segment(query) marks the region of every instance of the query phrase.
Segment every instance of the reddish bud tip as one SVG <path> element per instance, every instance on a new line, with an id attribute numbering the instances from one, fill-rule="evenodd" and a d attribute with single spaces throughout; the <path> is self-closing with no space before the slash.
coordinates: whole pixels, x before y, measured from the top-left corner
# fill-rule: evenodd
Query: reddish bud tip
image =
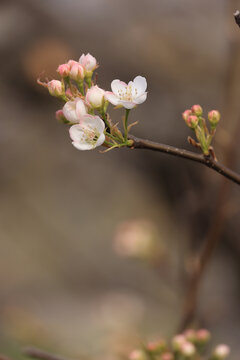
<path id="1" fill-rule="evenodd" d="M 211 126 L 216 127 L 216 125 L 217 125 L 219 121 L 221 116 L 220 115 L 219 111 L 215 110 L 213 110 L 209 112 L 208 115 L 208 119 L 211 125 Z"/>
<path id="2" fill-rule="evenodd" d="M 205 343 L 209 341 L 211 337 L 210 332 L 208 330 L 204 329 L 201 329 L 196 332 L 196 338 L 199 343 Z"/>
<path id="3" fill-rule="evenodd" d="M 68 77 L 69 75 L 70 70 L 70 66 L 67 64 L 62 64 L 58 66 L 57 71 L 61 77 Z"/>
<path id="4" fill-rule="evenodd" d="M 68 121 L 65 117 L 63 113 L 63 110 L 61 109 L 59 110 L 57 110 L 55 115 L 57 120 L 64 123 L 67 123 Z"/>
<path id="5" fill-rule="evenodd" d="M 199 105 L 193 105 L 191 109 L 193 114 L 197 116 L 201 116 L 203 114 L 203 110 L 201 106 Z"/>
<path id="6" fill-rule="evenodd" d="M 189 109 L 185 110 L 182 114 L 182 117 L 184 121 L 187 121 L 187 119 L 191 114 L 192 116 L 192 111 Z"/>
<path id="7" fill-rule="evenodd" d="M 195 115 L 190 115 L 187 119 L 186 121 L 187 127 L 188 125 L 191 129 L 195 129 L 197 127 L 199 120 L 197 116 Z"/>

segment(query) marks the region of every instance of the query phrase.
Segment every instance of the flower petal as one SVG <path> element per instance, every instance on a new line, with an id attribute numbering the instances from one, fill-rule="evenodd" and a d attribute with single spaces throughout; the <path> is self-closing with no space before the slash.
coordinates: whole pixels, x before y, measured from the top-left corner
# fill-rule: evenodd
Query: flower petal
<path id="1" fill-rule="evenodd" d="M 99 146 L 103 144 L 105 140 L 105 137 L 104 133 L 102 133 L 96 142 L 95 147 Z"/>
<path id="2" fill-rule="evenodd" d="M 105 124 L 103 120 L 98 116 L 95 116 L 89 114 L 82 116 L 80 119 L 80 126 L 86 126 L 93 129 L 96 129 L 100 134 L 103 133 L 103 132 L 105 128 Z"/>
<path id="3" fill-rule="evenodd" d="M 137 76 L 133 81 L 133 85 L 132 90 L 133 91 L 132 95 L 135 97 L 137 91 L 137 96 L 139 96 L 143 94 L 146 91 L 147 87 L 147 83 L 146 78 L 141 76 Z"/>
<path id="4" fill-rule="evenodd" d="M 95 148 L 96 146 L 91 144 L 85 143 L 83 143 L 75 142 L 73 140 L 72 144 L 76 149 L 81 150 L 91 150 Z"/>
<path id="5" fill-rule="evenodd" d="M 137 105 L 133 102 L 129 101 L 121 101 L 120 99 L 119 104 L 121 104 L 124 108 L 129 109 L 131 109 L 135 107 Z"/>
<path id="6" fill-rule="evenodd" d="M 86 137 L 86 135 L 84 134 L 82 126 L 79 124 L 75 124 L 77 125 L 72 125 L 69 130 L 70 137 L 74 142 L 77 141 L 85 141 Z"/>
<path id="7" fill-rule="evenodd" d="M 113 93 L 118 97 L 119 97 L 120 93 L 125 93 L 126 91 L 127 85 L 126 83 L 121 81 L 117 79 L 115 80 L 113 80 L 111 84 L 111 88 Z"/>
<path id="8" fill-rule="evenodd" d="M 118 105 L 119 103 L 119 98 L 111 92 L 107 92 L 109 91 L 105 92 L 105 99 L 109 101 L 110 103 L 114 105 Z"/>
<path id="9" fill-rule="evenodd" d="M 63 108 L 63 113 L 67 120 L 71 122 L 78 123 L 79 121 L 78 114 L 77 116 L 76 109 L 76 101 L 70 101 L 66 102 Z"/>
<path id="10" fill-rule="evenodd" d="M 78 101 L 76 103 L 76 113 L 78 118 L 80 118 L 82 116 L 87 114 L 86 106 L 85 105 L 83 101 L 84 100 L 78 99 Z"/>
<path id="11" fill-rule="evenodd" d="M 147 92 L 145 92 L 145 93 L 141 95 L 134 99 L 134 103 L 136 104 L 140 104 L 144 102 L 146 100 L 147 96 Z"/>

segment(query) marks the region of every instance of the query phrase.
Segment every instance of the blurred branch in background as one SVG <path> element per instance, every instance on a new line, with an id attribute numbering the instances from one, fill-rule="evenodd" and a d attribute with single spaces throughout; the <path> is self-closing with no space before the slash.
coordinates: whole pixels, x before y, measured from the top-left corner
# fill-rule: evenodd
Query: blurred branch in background
<path id="1" fill-rule="evenodd" d="M 33 347 L 28 347 L 24 349 L 23 350 L 23 354 L 31 358 L 41 360 L 70 360 L 65 358 L 64 358 L 61 356 L 55 354 L 49 353 L 40 349 Z"/>
<path id="2" fill-rule="evenodd" d="M 180 330 L 184 329 L 190 325 L 196 317 L 197 307 L 197 299 L 202 278 L 218 244 L 222 237 L 229 215 L 229 208 L 228 204 L 231 191 L 231 183 L 222 178 L 222 181 L 219 188 L 214 215 L 210 224 L 202 250 L 199 255 L 196 256 L 195 268 L 189 279 L 189 286 L 186 294 L 183 315 L 180 326 Z M 229 139 L 231 139 L 228 143 L 225 149 L 225 161 L 228 166 L 233 167 L 236 162 L 240 129 L 240 106 L 239 99 L 240 57 L 240 36 L 234 38 L 231 43 L 230 54 L 225 95 L 225 107 L 224 112 L 228 117 L 229 121 L 228 125 Z M 236 15 L 239 16 L 239 11 L 234 14 L 236 20 Z M 231 33 L 235 34 L 232 30 Z"/>

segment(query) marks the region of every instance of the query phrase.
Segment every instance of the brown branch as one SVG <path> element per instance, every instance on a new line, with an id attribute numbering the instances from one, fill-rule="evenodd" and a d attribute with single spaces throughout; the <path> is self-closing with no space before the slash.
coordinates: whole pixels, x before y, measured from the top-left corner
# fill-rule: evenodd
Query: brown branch
<path id="1" fill-rule="evenodd" d="M 58 355 L 49 353 L 40 349 L 33 347 L 28 347 L 22 350 L 25 355 L 34 359 L 41 360 L 70 360 L 65 358 L 64 358 Z"/>
<path id="2" fill-rule="evenodd" d="M 133 145 L 132 143 L 131 148 L 140 149 L 146 149 L 165 153 L 190 160 L 201 163 L 217 172 L 223 176 L 236 183 L 240 185 L 240 175 L 225 166 L 211 157 L 209 156 L 205 156 L 201 154 L 197 154 L 193 152 L 167 145 L 150 141 L 148 140 L 138 138 L 134 136 L 129 136 L 129 139 L 133 140 Z"/>

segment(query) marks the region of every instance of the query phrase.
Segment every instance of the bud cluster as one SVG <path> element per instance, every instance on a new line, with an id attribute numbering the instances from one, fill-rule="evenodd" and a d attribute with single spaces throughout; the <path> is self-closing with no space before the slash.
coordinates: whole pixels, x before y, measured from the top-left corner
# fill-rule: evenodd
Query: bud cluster
<path id="1" fill-rule="evenodd" d="M 132 351 L 129 356 L 129 360 L 149 360 L 147 359 L 156 360 L 222 360 L 226 359 L 230 352 L 229 346 L 225 345 L 218 345 L 207 355 L 206 348 L 209 342 L 211 336 L 208 330 L 204 329 L 197 330 L 189 329 L 184 332 L 173 337 L 169 345 L 163 338 L 157 341 L 151 342 L 139 349 Z"/>
<path id="2" fill-rule="evenodd" d="M 130 129 L 134 124 L 128 125 L 128 119 L 129 111 L 146 100 L 147 95 L 146 91 L 147 83 L 144 77 L 138 76 L 127 84 L 119 80 L 113 80 L 111 85 L 112 92 L 106 91 L 99 87 L 93 79 L 93 72 L 98 68 L 97 59 L 88 53 L 87 55 L 82 54 L 78 61 L 72 60 L 58 66 L 57 71 L 62 80 L 53 80 L 44 82 L 38 81 L 39 84 L 47 88 L 50 94 L 65 102 L 64 107 L 56 112 L 56 120 L 72 126 L 69 130 L 70 136 L 73 145 L 80 150 L 89 150 L 101 145 L 104 145 L 110 149 L 117 147 L 127 146 L 131 146 L 133 141 L 128 139 L 128 133 Z M 109 102 L 118 107 L 124 107 L 126 110 L 126 115 L 123 122 L 124 135 L 118 127 L 118 124 L 113 124 L 107 111 Z"/>
<path id="3" fill-rule="evenodd" d="M 208 114 L 208 118 L 210 129 L 208 127 L 206 121 L 203 117 L 203 108 L 199 105 L 193 105 L 191 109 L 186 110 L 181 114 L 187 126 L 192 129 L 195 133 L 198 142 L 190 138 L 190 143 L 202 149 L 204 155 L 209 155 L 212 149 L 211 144 L 214 135 L 216 130 L 217 125 L 220 119 L 220 113 L 216 110 L 211 110 Z"/>

